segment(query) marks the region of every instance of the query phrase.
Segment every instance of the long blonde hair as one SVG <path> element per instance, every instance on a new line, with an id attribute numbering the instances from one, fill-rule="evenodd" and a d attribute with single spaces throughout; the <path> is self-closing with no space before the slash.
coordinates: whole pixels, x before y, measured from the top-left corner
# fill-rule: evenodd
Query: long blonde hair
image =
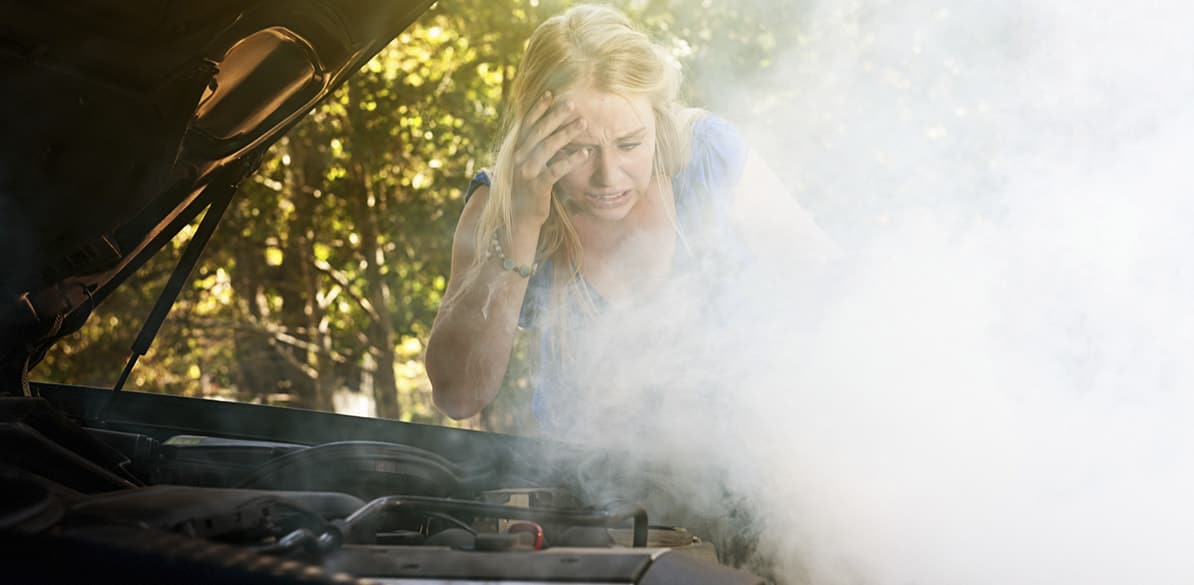
<path id="1" fill-rule="evenodd" d="M 495 155 L 489 195 L 476 227 L 475 240 L 478 246 L 488 244 L 496 234 L 509 235 L 512 229 L 511 201 L 514 170 L 514 150 L 526 117 L 537 100 L 548 91 L 557 96 L 570 88 L 583 87 L 618 95 L 648 97 L 655 118 L 656 136 L 652 180 L 661 181 L 675 174 L 688 159 L 690 133 L 678 97 L 681 81 L 680 70 L 663 47 L 654 43 L 623 14 L 614 8 L 597 5 L 579 5 L 550 18 L 537 27 L 531 37 L 510 89 L 501 127 L 502 139 Z M 579 294 L 584 301 L 586 293 L 573 286 L 579 276 L 582 248 L 576 231 L 560 197 L 553 194 L 549 216 L 541 229 L 536 258 L 541 263 L 550 260 L 553 267 L 551 287 L 557 308 L 571 294 Z M 472 269 L 474 274 L 487 259 L 479 253 Z M 592 302 L 584 302 L 581 306 L 592 307 Z"/>

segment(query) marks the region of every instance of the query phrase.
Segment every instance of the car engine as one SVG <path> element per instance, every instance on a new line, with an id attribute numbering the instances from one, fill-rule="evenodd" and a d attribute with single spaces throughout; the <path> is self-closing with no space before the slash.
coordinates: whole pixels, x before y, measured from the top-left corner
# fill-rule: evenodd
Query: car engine
<path id="1" fill-rule="evenodd" d="M 595 506 L 512 453 L 461 463 L 420 447 L 377 440 L 343 440 L 312 444 L 179 433 L 160 439 L 149 434 L 80 425 L 41 398 L 0 398 L 0 437 L 5 443 L 0 468 L 3 493 L 0 528 L 9 582 L 58 583 L 98 575 L 121 582 L 380 583 L 761 583 L 757 576 L 719 564 L 714 545 L 680 527 L 651 524 L 648 511 L 633 502 L 610 500 Z"/>

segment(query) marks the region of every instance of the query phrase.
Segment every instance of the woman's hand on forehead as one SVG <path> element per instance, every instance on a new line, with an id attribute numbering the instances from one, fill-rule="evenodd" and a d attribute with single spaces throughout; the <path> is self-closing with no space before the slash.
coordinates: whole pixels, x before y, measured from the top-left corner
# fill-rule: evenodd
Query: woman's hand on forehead
<path id="1" fill-rule="evenodd" d="M 588 156 L 588 150 L 582 150 L 559 156 L 561 150 L 586 128 L 587 122 L 577 114 L 575 104 L 569 100 L 553 99 L 551 93 L 546 93 L 531 109 L 523 124 L 513 155 L 515 170 L 512 197 L 512 209 L 516 223 L 523 221 L 542 225 L 549 216 L 552 186 Z"/>

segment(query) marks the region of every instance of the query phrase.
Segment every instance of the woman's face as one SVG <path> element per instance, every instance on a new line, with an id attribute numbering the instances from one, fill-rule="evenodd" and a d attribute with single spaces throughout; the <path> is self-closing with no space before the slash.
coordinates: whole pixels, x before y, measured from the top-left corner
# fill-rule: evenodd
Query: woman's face
<path id="1" fill-rule="evenodd" d="M 556 183 L 556 191 L 564 200 L 573 215 L 584 215 L 598 220 L 615 222 L 624 219 L 635 206 L 646 197 L 651 181 L 655 148 L 655 121 L 649 100 L 644 96 L 627 97 L 588 89 L 576 89 L 562 93 L 556 101 L 571 100 L 577 114 L 587 122 L 587 127 L 557 155 L 564 156 L 586 148 L 589 155 Z"/>

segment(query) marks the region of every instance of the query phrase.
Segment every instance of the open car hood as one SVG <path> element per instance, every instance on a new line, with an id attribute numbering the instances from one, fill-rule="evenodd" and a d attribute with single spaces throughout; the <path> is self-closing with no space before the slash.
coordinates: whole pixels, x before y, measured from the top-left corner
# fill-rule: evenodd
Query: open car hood
<path id="1" fill-rule="evenodd" d="M 272 143 L 429 7 L 433 0 L 213 0 L 199 4 L 145 0 L 90 0 L 47 4 L 0 0 L 0 64 L 4 81 L 0 96 L 0 130 L 7 150 L 0 159 L 0 248 L 7 254 L 0 276 L 0 381 L 7 390 L 59 338 L 78 329 L 101 301 L 213 201 L 230 196 Z"/>

